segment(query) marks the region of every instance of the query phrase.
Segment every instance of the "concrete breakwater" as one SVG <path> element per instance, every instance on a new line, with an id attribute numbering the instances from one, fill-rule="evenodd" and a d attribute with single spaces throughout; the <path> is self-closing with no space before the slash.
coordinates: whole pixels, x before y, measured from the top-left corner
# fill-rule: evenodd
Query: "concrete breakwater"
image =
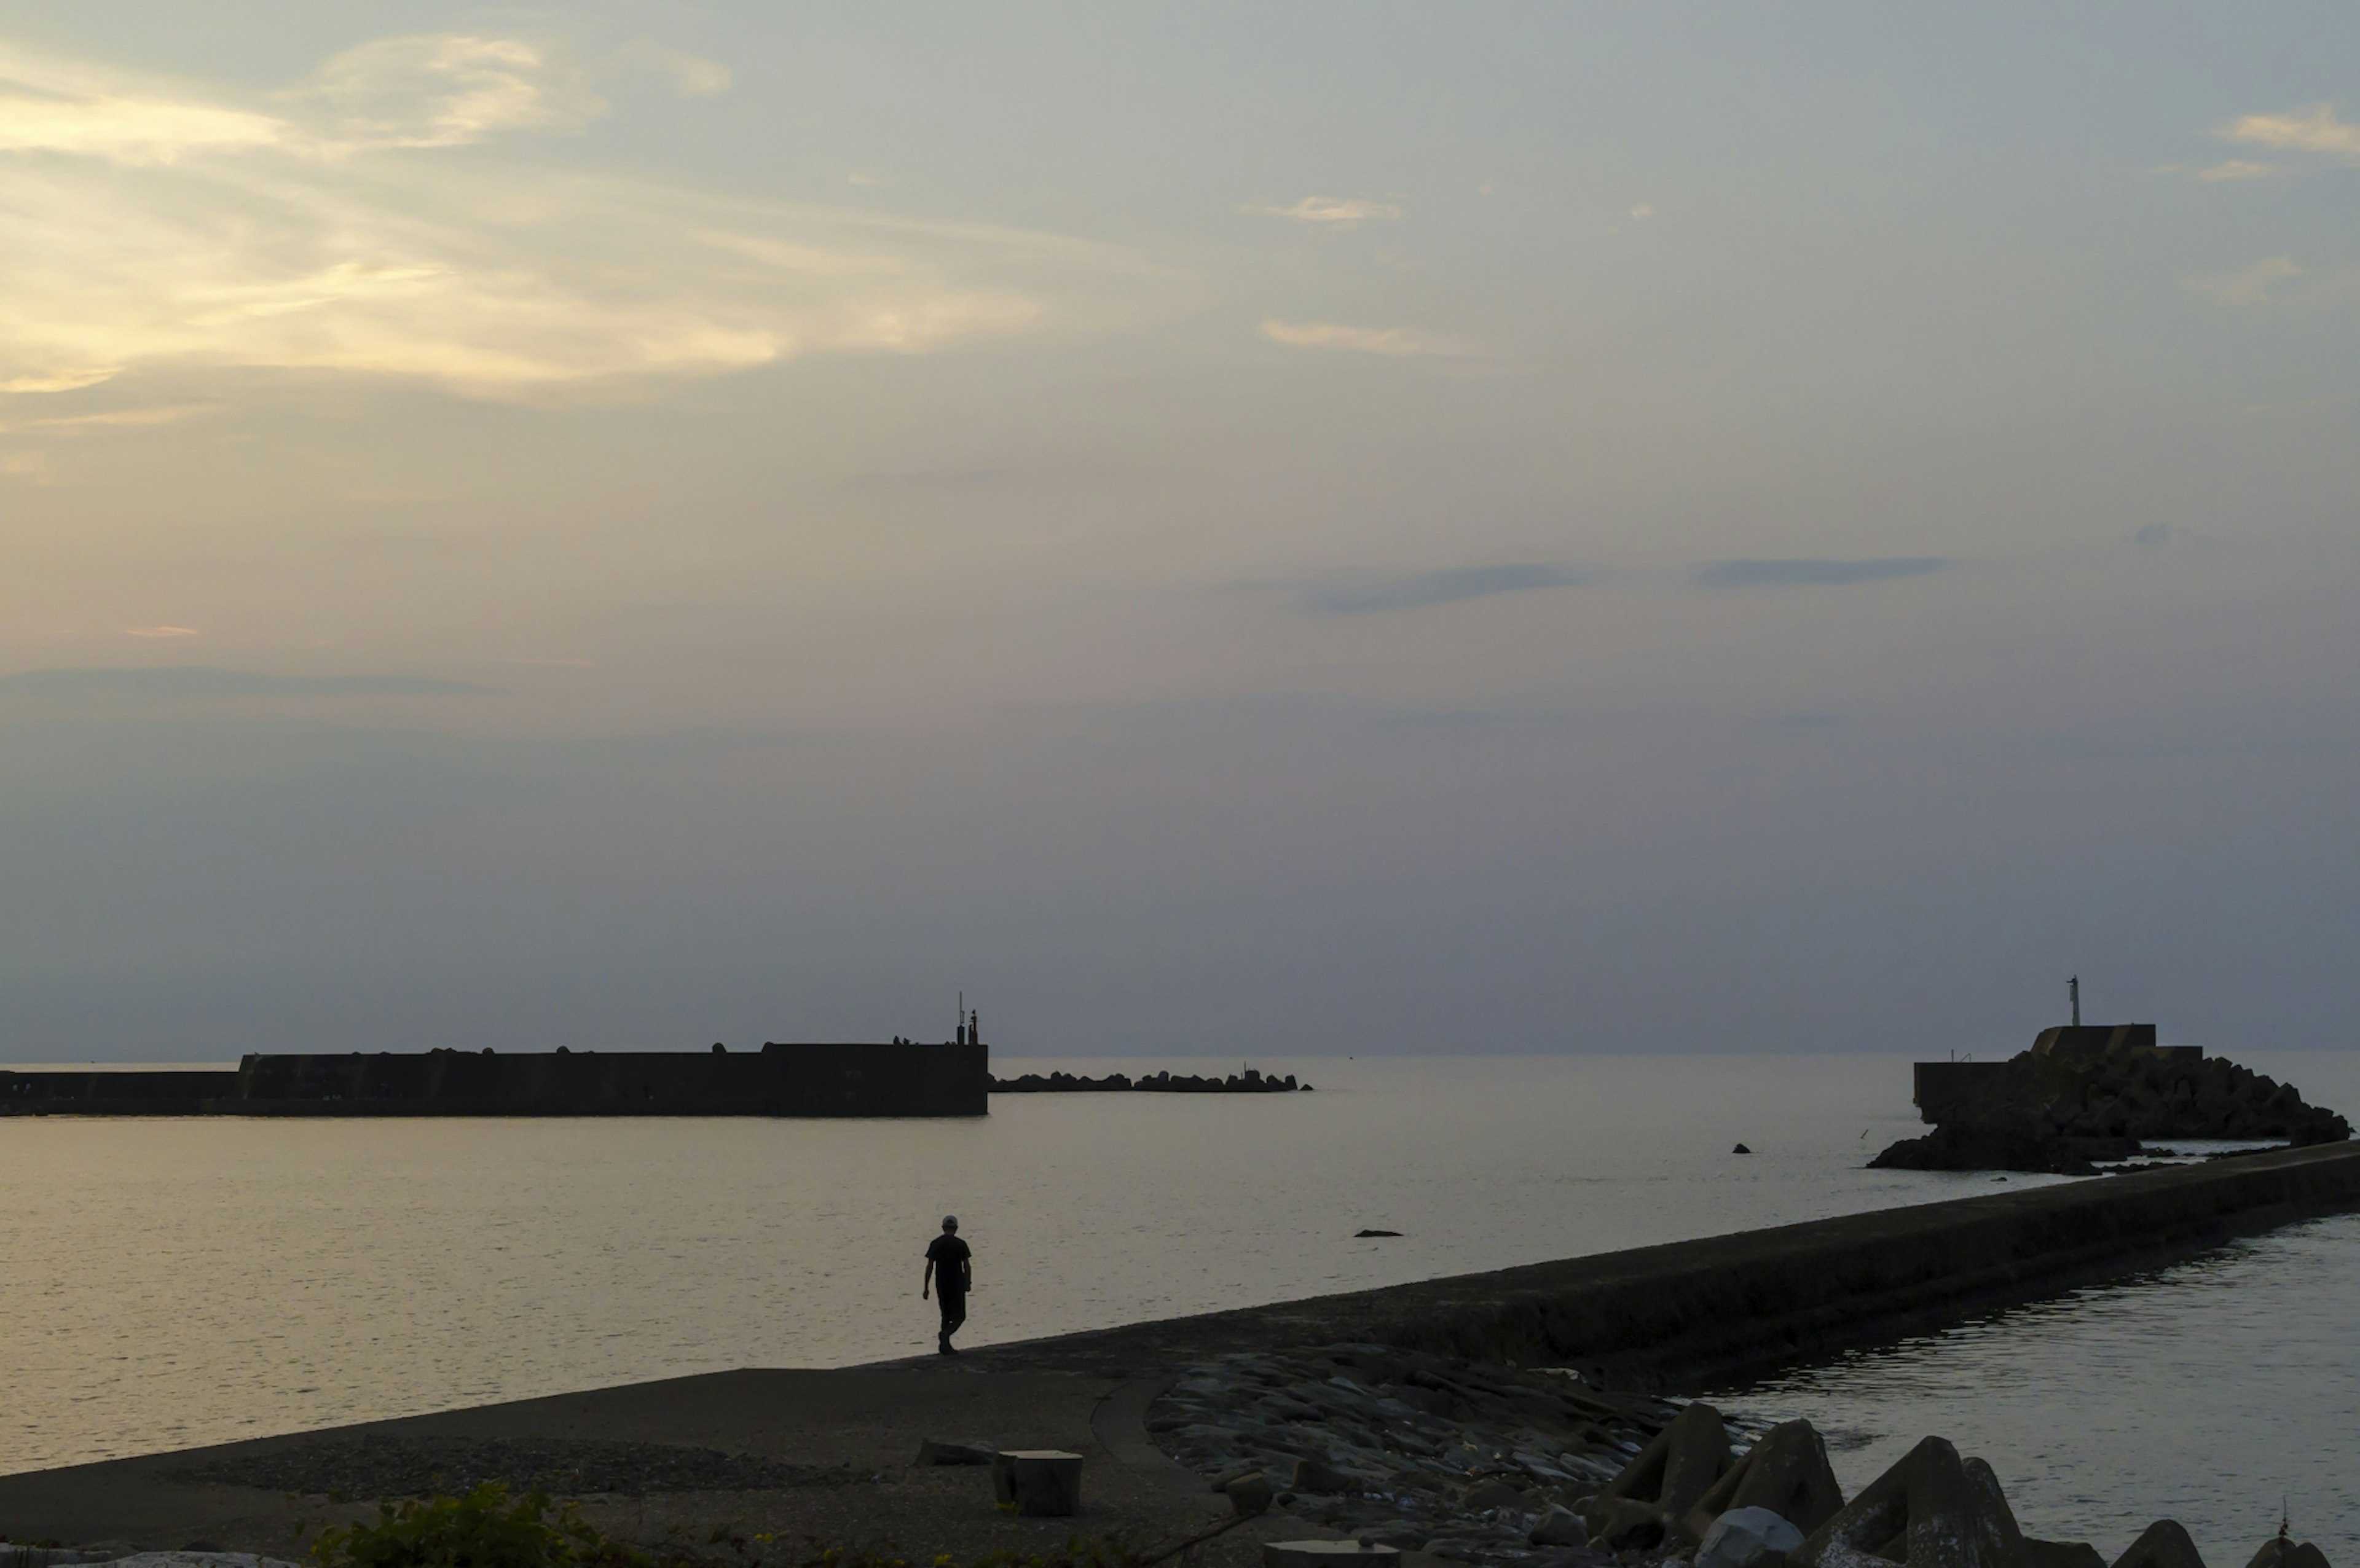
<path id="1" fill-rule="evenodd" d="M 988 1114 L 989 1049 L 981 1044 L 772 1043 L 747 1052 L 497 1052 L 438 1050 L 417 1053 L 253 1054 L 233 1071 L 0 1072 L 0 1116 L 958 1116 Z"/>
<path id="2" fill-rule="evenodd" d="M 2028 1301 L 2180 1258 L 2294 1219 L 2360 1206 L 2360 1147 L 2344 1143 L 2008 1192 L 1482 1273 L 991 1347 L 970 1357 L 981 1365 L 1120 1369 L 1200 1365 L 1230 1354 L 1366 1343 L 1484 1361 L 1576 1367 L 1593 1388 L 1699 1391 L 1792 1362 L 1933 1329 L 1974 1311 Z"/>

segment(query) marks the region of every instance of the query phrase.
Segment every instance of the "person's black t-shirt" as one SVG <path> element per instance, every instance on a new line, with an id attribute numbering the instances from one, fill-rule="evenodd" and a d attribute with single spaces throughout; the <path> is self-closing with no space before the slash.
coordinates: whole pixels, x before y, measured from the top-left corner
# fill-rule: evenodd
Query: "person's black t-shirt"
<path id="1" fill-rule="evenodd" d="M 928 1246 L 925 1255 L 935 1266 L 935 1290 L 943 1296 L 963 1296 L 967 1289 L 967 1265 L 971 1257 L 971 1250 L 962 1239 L 954 1235 L 945 1234 L 934 1238 Z"/>

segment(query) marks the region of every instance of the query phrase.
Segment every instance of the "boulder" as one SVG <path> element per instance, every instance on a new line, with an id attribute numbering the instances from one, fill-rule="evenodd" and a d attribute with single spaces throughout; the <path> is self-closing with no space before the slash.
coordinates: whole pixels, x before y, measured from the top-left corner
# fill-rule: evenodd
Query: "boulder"
<path id="1" fill-rule="evenodd" d="M 1257 1471 L 1229 1482 L 1220 1489 L 1229 1499 L 1236 1514 L 1240 1517 L 1251 1517 L 1268 1511 L 1274 1499 L 1274 1490 L 1267 1477 Z"/>
<path id="2" fill-rule="evenodd" d="M 1291 1489 L 1298 1493 L 1339 1494 L 1352 1488 L 1352 1479 L 1330 1464 L 1316 1458 L 1305 1457 L 1295 1464 L 1290 1484 Z"/>
<path id="3" fill-rule="evenodd" d="M 988 1465 L 992 1464 L 996 1451 L 989 1443 L 939 1438 L 928 1438 L 922 1441 L 915 1463 L 920 1465 Z"/>
<path id="4" fill-rule="evenodd" d="M 1469 1488 L 1460 1497 L 1460 1506 L 1471 1511 L 1482 1511 L 1503 1508 L 1522 1507 L 1527 1497 L 1524 1489 L 1505 1479 L 1495 1478 L 1483 1481 Z"/>
<path id="5" fill-rule="evenodd" d="M 1262 1568 L 1337 1568 L 1354 1563 L 1397 1564 L 1401 1554 L 1399 1548 L 1382 1543 L 1349 1540 L 1310 1540 L 1264 1542 L 1262 1549 Z"/>
<path id="6" fill-rule="evenodd" d="M 1887 1568 L 1897 1563 L 1908 1568 L 2027 1568 L 2023 1539 L 1989 1466 L 1977 1459 L 1961 1460 L 1950 1443 L 1938 1437 L 1928 1437 L 1787 1554 L 1789 1568 Z"/>
<path id="7" fill-rule="evenodd" d="M 1528 1536 L 1529 1544 L 1538 1547 L 1582 1548 L 1588 1544 L 1588 1530 L 1580 1517 L 1568 1508 L 1553 1504 L 1538 1518 Z"/>
<path id="8" fill-rule="evenodd" d="M 1727 1511 L 1717 1518 L 1705 1532 L 1694 1561 L 1695 1568 L 1759 1568 L 1777 1562 L 1804 1541 L 1804 1533 L 1786 1519 L 1765 1507 L 1745 1507 Z"/>

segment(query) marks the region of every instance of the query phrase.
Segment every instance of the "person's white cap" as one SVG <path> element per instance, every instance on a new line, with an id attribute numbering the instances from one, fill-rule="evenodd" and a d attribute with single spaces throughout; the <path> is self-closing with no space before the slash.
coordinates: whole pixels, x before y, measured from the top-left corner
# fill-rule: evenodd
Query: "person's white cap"
<path id="1" fill-rule="evenodd" d="M 942 1222 L 942 1228 L 948 1230 L 954 1230 L 957 1228 L 959 1223 L 956 1215 L 945 1215 Z"/>

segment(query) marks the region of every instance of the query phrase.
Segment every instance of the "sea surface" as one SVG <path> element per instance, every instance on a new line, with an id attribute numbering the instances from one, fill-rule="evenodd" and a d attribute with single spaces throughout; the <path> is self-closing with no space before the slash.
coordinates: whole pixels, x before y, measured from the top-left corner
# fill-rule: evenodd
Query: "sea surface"
<path id="1" fill-rule="evenodd" d="M 1869 1153 L 1917 1129 L 1906 1057 L 1257 1059 L 1317 1085 L 1300 1095 L 1007 1094 L 974 1121 L 0 1119 L 0 1473 L 738 1366 L 845 1366 L 930 1350 L 934 1313 L 918 1296 L 923 1246 L 950 1212 L 977 1252 L 968 1345 L 1533 1262 L 1993 1190 L 1992 1176 L 1863 1171 Z M 2350 1458 L 2360 1449 L 2360 1225 L 2341 1220 L 2281 1232 L 2133 1283 L 2028 1309 L 1727 1397 L 1748 1413 L 1803 1413 L 1842 1436 L 1837 1463 L 1853 1486 L 1928 1432 L 1991 1459 L 2028 1529 L 2088 1536 L 2112 1559 L 2151 1518 L 2180 1516 L 2217 1566 L 2235 1567 L 2277 1521 L 2280 1493 L 2333 1561 L 2360 1556 Z M 2346 1111 L 2360 1107 L 2360 1055 L 2251 1053 L 2243 1059 Z M 1141 1062 L 1000 1060 L 998 1072 L 1140 1070 Z M 1145 1065 L 1211 1073 L 1237 1062 L 1175 1060 Z"/>

